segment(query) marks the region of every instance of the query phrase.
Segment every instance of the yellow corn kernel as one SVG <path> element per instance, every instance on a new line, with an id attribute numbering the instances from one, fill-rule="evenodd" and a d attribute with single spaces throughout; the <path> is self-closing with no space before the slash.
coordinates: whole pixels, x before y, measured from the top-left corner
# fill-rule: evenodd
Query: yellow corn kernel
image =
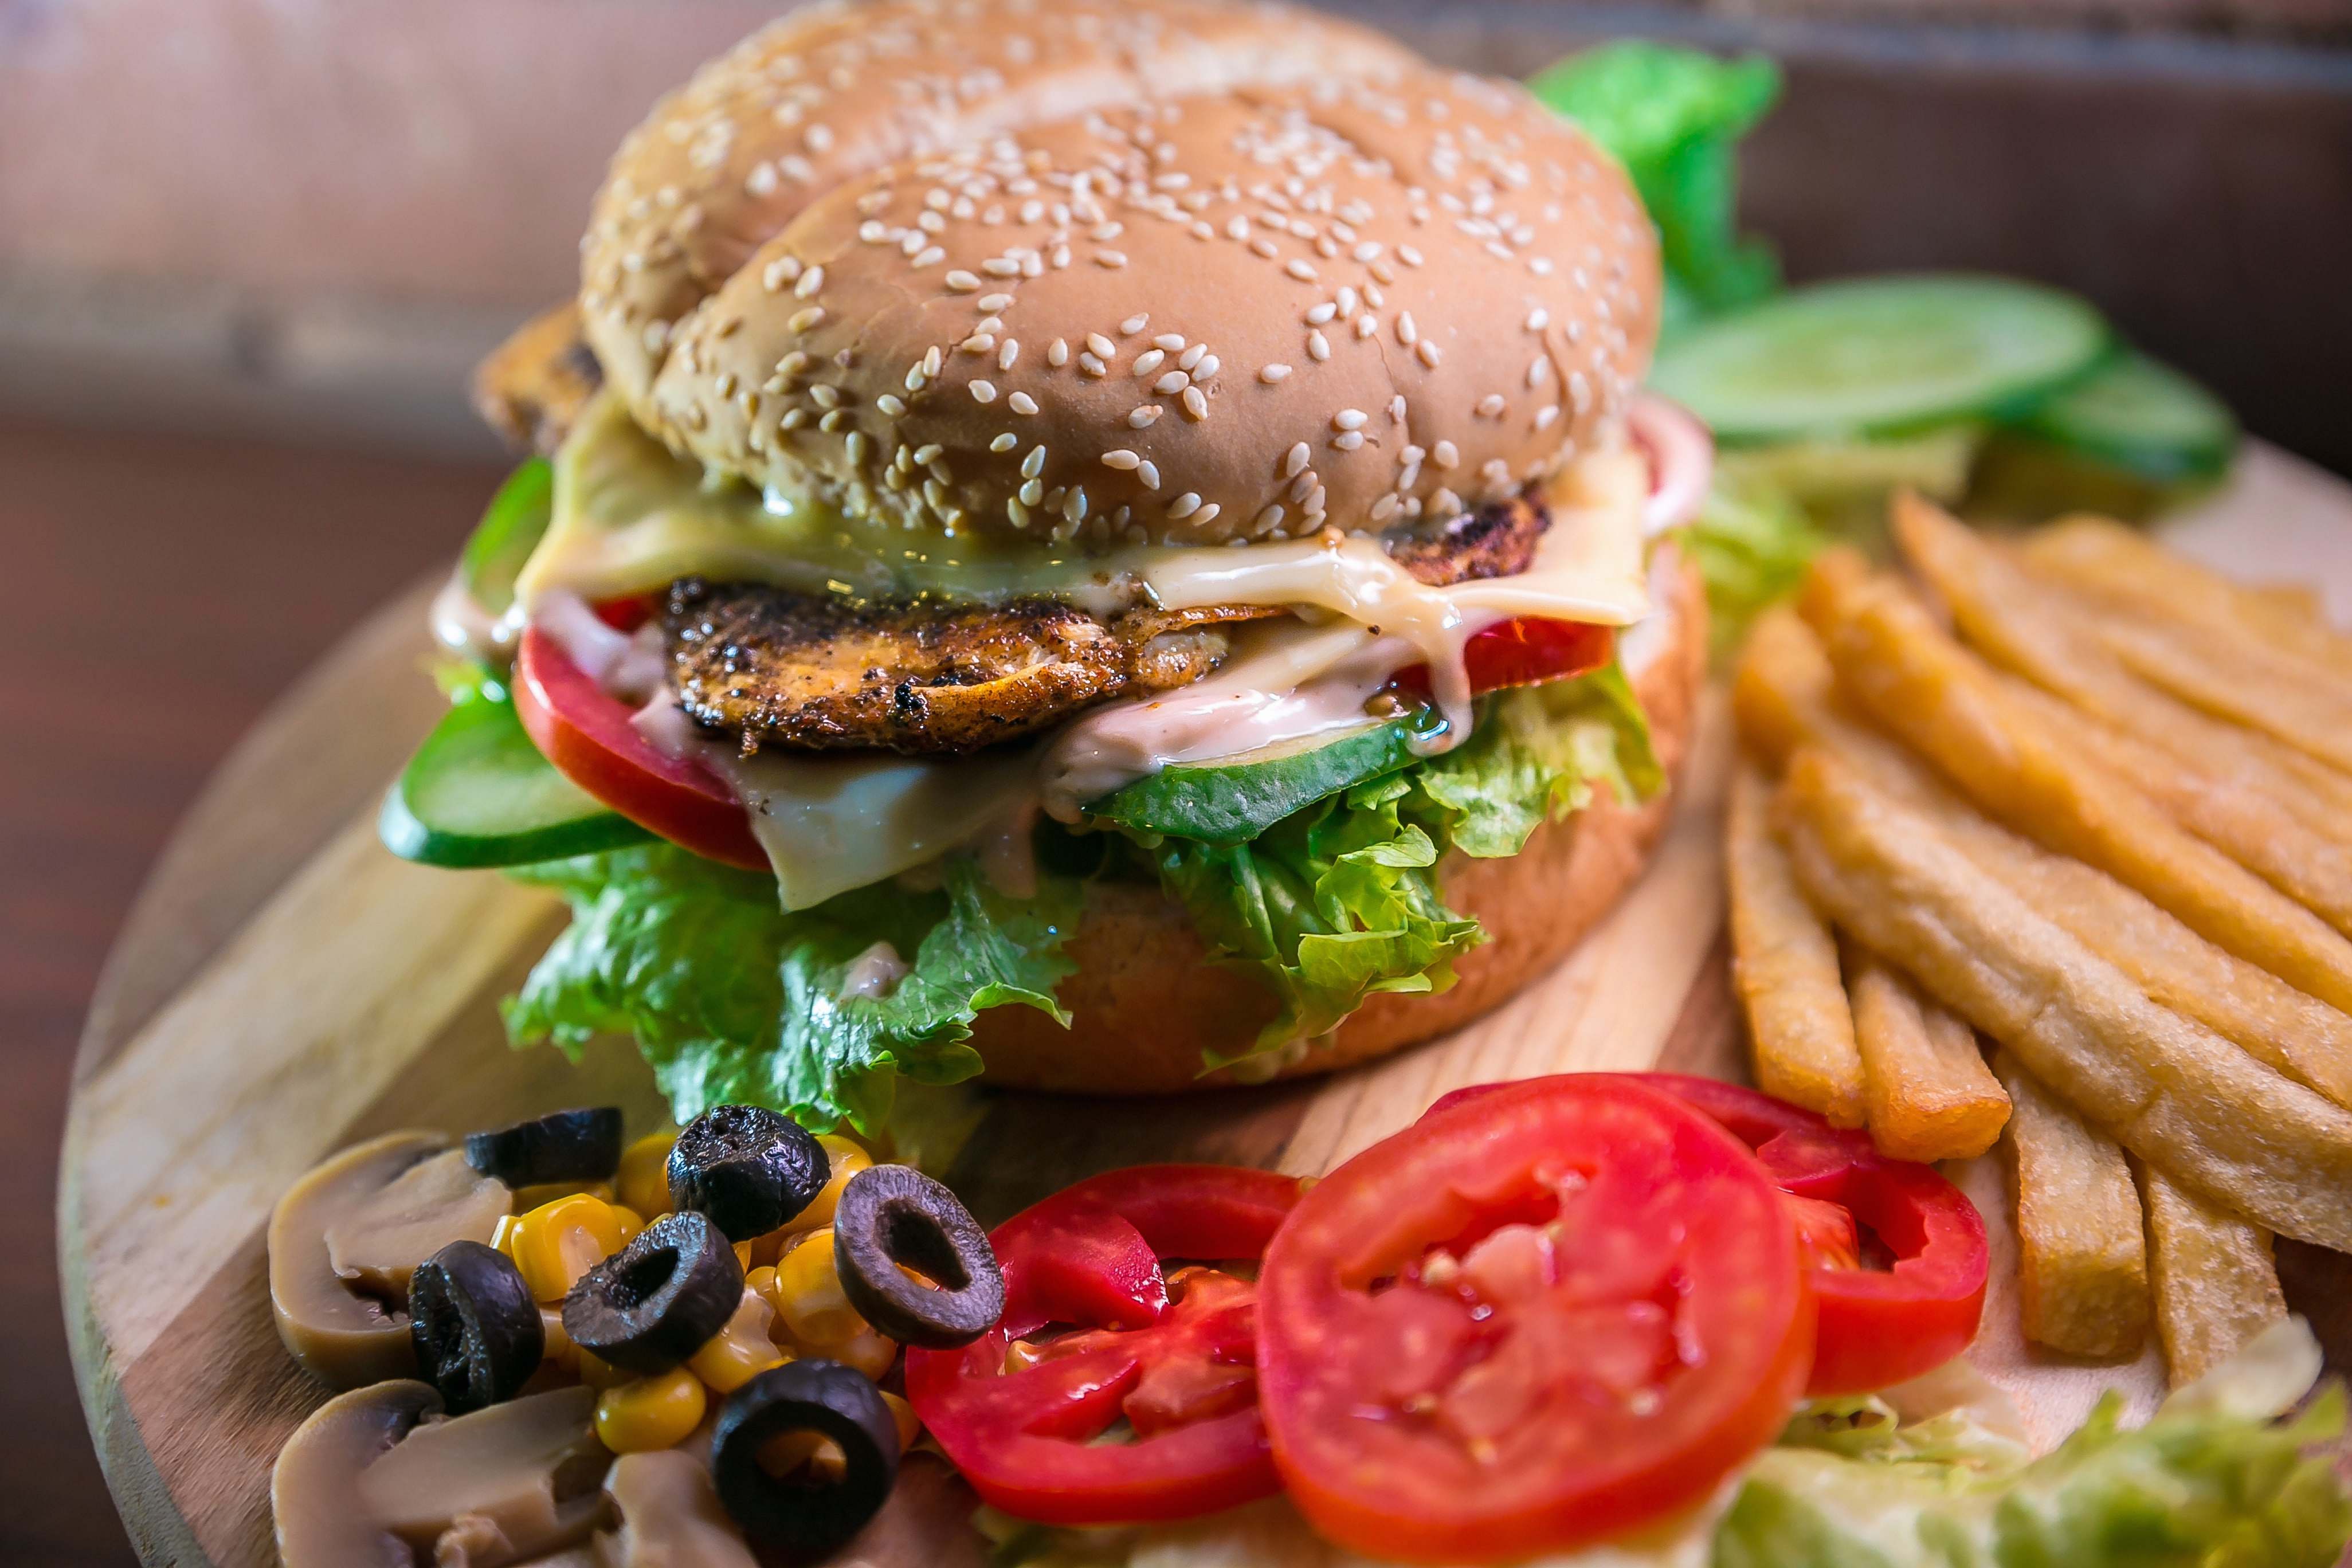
<path id="1" fill-rule="evenodd" d="M 846 1458 L 840 1447 L 832 1440 L 810 1430 L 782 1432 L 761 1446 L 757 1457 L 761 1468 L 779 1479 L 789 1478 L 807 1466 L 810 1479 L 823 1482 L 838 1480 L 847 1470 Z"/>
<path id="2" fill-rule="evenodd" d="M 579 1373 L 582 1352 L 564 1329 L 560 1307 L 542 1305 L 539 1307 L 544 1340 L 543 1364 L 551 1364 L 575 1376 Z"/>
<path id="3" fill-rule="evenodd" d="M 646 1223 L 638 1212 L 625 1205 L 615 1204 L 611 1206 L 624 1247 L 646 1227 Z"/>
<path id="4" fill-rule="evenodd" d="M 887 1374 L 897 1360 L 899 1347 L 896 1342 L 867 1327 L 847 1340 L 810 1347 L 810 1353 L 841 1362 L 877 1382 Z"/>
<path id="5" fill-rule="evenodd" d="M 577 1372 L 582 1383 L 601 1391 L 614 1388 L 632 1380 L 635 1375 L 613 1365 L 585 1348 L 578 1347 L 575 1342 L 574 1352 L 577 1361 Z"/>
<path id="6" fill-rule="evenodd" d="M 783 1364 L 785 1358 L 775 1347 L 769 1334 L 773 1310 L 763 1297 L 747 1288 L 739 1307 L 727 1324 L 690 1358 L 687 1365 L 715 1393 L 728 1394 L 766 1370 Z"/>
<path id="7" fill-rule="evenodd" d="M 880 1396 L 892 1415 L 897 1426 L 902 1453 L 912 1446 L 921 1432 L 921 1422 L 908 1400 L 884 1390 Z"/>
<path id="8" fill-rule="evenodd" d="M 619 1200 L 640 1215 L 651 1215 L 670 1209 L 667 1165 L 678 1134 L 675 1131 L 649 1134 L 633 1142 L 622 1155 L 615 1180 Z"/>
<path id="9" fill-rule="evenodd" d="M 777 1265 L 773 1305 L 793 1340 L 810 1347 L 828 1346 L 850 1340 L 866 1328 L 865 1321 L 846 1300 L 835 1268 L 833 1230 L 829 1226 L 808 1234 L 785 1253 Z"/>
<path id="10" fill-rule="evenodd" d="M 623 1247 L 619 1217 L 612 1205 L 584 1194 L 562 1197 L 517 1216 L 507 1236 L 507 1249 L 536 1301 L 561 1300 L 583 1273 Z"/>
<path id="11" fill-rule="evenodd" d="M 754 1242 L 746 1241 L 732 1244 L 732 1248 L 738 1259 L 740 1269 L 747 1275 L 756 1266 L 753 1256 Z"/>
<path id="12" fill-rule="evenodd" d="M 666 1449 L 677 1445 L 698 1426 L 706 1411 L 707 1396 L 703 1384 L 688 1369 L 680 1367 L 655 1376 L 641 1378 L 606 1389 L 597 1399 L 593 1419 L 598 1436 L 607 1448 L 620 1454 Z"/>
<path id="13" fill-rule="evenodd" d="M 866 1150 L 849 1139 L 827 1133 L 817 1140 L 828 1155 L 830 1173 L 827 1183 L 814 1200 L 793 1222 L 795 1227 L 803 1229 L 832 1226 L 842 1191 L 854 1174 L 874 1164 Z"/>
<path id="14" fill-rule="evenodd" d="M 514 1189 L 512 1198 L 516 1210 L 526 1213 L 566 1196 L 585 1195 L 608 1203 L 614 1201 L 615 1193 L 611 1182 L 581 1183 L 572 1181 L 532 1184 Z"/>

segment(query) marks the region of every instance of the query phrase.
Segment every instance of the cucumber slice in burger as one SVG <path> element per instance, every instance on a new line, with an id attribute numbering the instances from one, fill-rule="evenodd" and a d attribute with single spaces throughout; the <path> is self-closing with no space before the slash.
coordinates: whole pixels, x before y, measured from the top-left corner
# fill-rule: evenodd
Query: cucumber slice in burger
<path id="1" fill-rule="evenodd" d="M 2228 467 L 2238 439 L 2239 426 L 2229 408 L 2199 383 L 2142 353 L 2126 351 L 2075 384 L 2061 391 L 2018 421 L 2018 430 L 2081 456 L 2116 467 L 2158 485 L 2213 478 Z"/>
<path id="2" fill-rule="evenodd" d="M 1415 749 L 1439 734 L 1443 722 L 1431 709 L 1420 709 L 1411 714 L 1320 738 L 1202 763 L 1171 765 L 1089 805 L 1090 816 L 1130 829 L 1225 846 L 1246 843 L 1294 812 L 1343 790 L 1405 766 L 1422 753 Z"/>
<path id="3" fill-rule="evenodd" d="M 460 574 L 467 589 L 482 609 L 494 616 L 504 614 L 513 604 L 518 576 L 551 525 L 552 500 L 552 467 L 545 458 L 534 458 L 517 468 L 496 492 L 460 554 Z"/>
<path id="4" fill-rule="evenodd" d="M 590 853 L 645 841 L 652 836 L 583 792 L 545 760 L 527 735 L 504 689 L 488 681 L 453 707 L 425 741 L 385 797 L 379 817 L 379 836 L 389 849 L 405 858 L 455 868 L 521 864 Z"/>
<path id="5" fill-rule="evenodd" d="M 2073 294 L 1990 276 L 1921 274 L 1835 282 L 1790 291 L 1752 309 L 1695 325 L 1663 348 L 1648 378 L 1651 388 L 1688 406 L 1727 444 L 1898 432 L 1965 417 L 2013 416 L 2092 370 L 2111 346 L 2110 330 L 2096 310 Z"/>

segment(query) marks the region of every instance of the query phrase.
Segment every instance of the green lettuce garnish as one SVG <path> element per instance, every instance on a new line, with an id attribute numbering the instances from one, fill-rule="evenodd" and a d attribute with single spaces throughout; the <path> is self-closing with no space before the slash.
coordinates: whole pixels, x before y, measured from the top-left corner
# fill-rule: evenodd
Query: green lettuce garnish
<path id="1" fill-rule="evenodd" d="M 994 890 L 968 857 L 945 861 L 941 887 L 926 891 L 882 882 L 793 914 L 780 909 L 773 878 L 715 864 L 664 843 L 526 868 L 516 874 L 559 890 L 572 905 L 572 919 L 504 1009 L 509 1036 L 520 1044 L 548 1040 L 574 1050 L 598 1031 L 633 1034 L 681 1121 L 719 1102 L 768 1104 L 820 1129 L 845 1121 L 871 1134 L 889 1117 L 897 1079 L 942 1086 L 975 1076 L 981 1064 L 966 1042 L 981 1009 L 1027 1005 L 1066 1022 L 1053 988 L 1074 967 L 1060 950 L 1078 914 L 1081 886 L 1069 879 L 1044 877 L 1034 897 L 1015 900 Z M 843 995 L 851 963 L 877 942 L 887 942 L 908 962 L 908 973 L 883 995 Z"/>
<path id="2" fill-rule="evenodd" d="M 1573 120 L 1624 165 L 1658 229 L 1667 281 L 1666 313 L 1670 328 L 1675 319 L 1731 309 L 1761 299 L 1779 287 L 1779 264 L 1769 244 L 1738 234 L 1736 145 L 1778 99 L 1782 81 L 1777 66 L 1760 56 L 1732 60 L 1642 40 L 1623 40 L 1570 55 L 1530 79 L 1527 86 L 1545 105 Z"/>

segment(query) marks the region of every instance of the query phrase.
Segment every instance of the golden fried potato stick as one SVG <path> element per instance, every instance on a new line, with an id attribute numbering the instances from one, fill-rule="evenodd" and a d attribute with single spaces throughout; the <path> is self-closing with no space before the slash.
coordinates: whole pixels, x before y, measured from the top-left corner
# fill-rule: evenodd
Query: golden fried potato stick
<path id="1" fill-rule="evenodd" d="M 2102 1359 L 2123 1359 L 2137 1353 L 2152 1314 L 2149 1279 L 2140 1201 L 2124 1152 L 2039 1084 L 2005 1048 L 1995 1057 L 1995 1067 L 2013 1108 L 2001 1141 L 2013 1177 L 2019 1250 L 2019 1299 L 2026 1339 L 2067 1353 Z"/>
<path id="2" fill-rule="evenodd" d="M 2066 703 L 2014 675 L 2000 675 L 2001 688 L 2021 708 L 2081 745 L 2091 760 L 2110 773 L 2133 781 L 2179 826 L 2212 845 L 2347 936 L 2352 936 L 2352 845 L 2334 835 L 2316 831 L 2275 796 L 2171 756 L 2156 746 Z"/>
<path id="3" fill-rule="evenodd" d="M 2236 642 L 2198 627 L 2106 614 L 2099 617 L 2098 634 L 2134 672 L 2196 709 L 2269 736 L 2335 768 L 2352 772 L 2352 695 L 2332 681 L 2314 679 L 2307 663 Z"/>
<path id="4" fill-rule="evenodd" d="M 2194 1380 L 2286 1313 L 2270 1233 L 2180 1185 L 2162 1172 L 2141 1163 L 2137 1169 L 2146 1216 L 2156 1324 L 2174 1387 Z"/>
<path id="5" fill-rule="evenodd" d="M 2108 604 L 2132 606 L 2293 656 L 2340 679 L 2352 679 L 2352 637 L 2328 628 L 2309 589 L 2242 585 L 2197 565 L 2120 522 L 2095 517 L 2075 515 L 2036 532 L 2022 545 L 2022 556 L 2034 574 Z"/>
<path id="6" fill-rule="evenodd" d="M 1808 742 L 1831 750 L 1906 805 L 1925 815 L 1979 867 L 2137 982 L 2148 997 L 2212 1029 L 2273 1068 L 2352 1110 L 2352 1018 L 2211 944 L 2136 891 L 2079 861 L 2055 855 L 1990 820 L 1945 785 L 1911 754 L 1852 717 L 1837 700 L 1826 655 L 1793 610 L 1781 606 L 1759 618 L 1735 669 L 1734 707 L 1744 741 L 1776 762 Z"/>
<path id="7" fill-rule="evenodd" d="M 1984 1061 L 1974 1030 L 1967 1022 L 1920 992 L 1901 972 L 1850 940 L 1841 944 L 1856 1039 L 1863 1066 L 1866 1122 L 1875 1147 L 1894 1158 L 1923 1162 L 1975 1157 L 1992 1147 L 2010 1114 L 2010 1100 Z"/>
<path id="8" fill-rule="evenodd" d="M 1734 981 L 1748 1021 L 1757 1083 L 1769 1094 L 1818 1111 L 1841 1127 L 1860 1127 L 1864 1121 L 1863 1073 L 1847 996 L 1842 985 L 1835 939 L 1799 890 L 1769 821 L 1769 785 L 1743 760 L 1732 780 L 1726 832 Z"/>
<path id="9" fill-rule="evenodd" d="M 2150 1000 L 2135 982 L 1984 869 L 1923 817 L 1832 753 L 1811 747 L 1792 755 L 1774 810 L 1792 867 L 1812 904 L 2013 1054 L 2035 1078 L 2111 1138 L 2192 1187 L 2283 1234 L 2352 1251 L 2352 1113 L 2270 1068 L 2218 1035 Z"/>
<path id="10" fill-rule="evenodd" d="M 1906 495 L 1895 500 L 1892 530 L 1905 559 L 1950 610 L 1959 637 L 1985 657 L 2173 757 L 2177 767 L 2276 802 L 2316 833 L 2344 838 L 2352 811 L 2352 777 L 2269 736 L 2208 715 L 2137 676 L 2099 637 L 2089 613 L 2099 602 L 2024 570 L 2019 556 L 1927 503 Z"/>
<path id="11" fill-rule="evenodd" d="M 1874 721 L 1923 754 L 1988 814 L 2055 849 L 2104 869 L 2138 889 L 2212 942 L 2341 1009 L 2352 1009 L 2352 942 L 2210 845 L 2180 829 L 2133 784 L 2095 765 L 2067 737 L 2011 702 L 1990 669 L 1943 632 L 1921 604 L 1891 577 L 1874 577 L 1801 600 L 1829 654 L 1841 690 Z"/>

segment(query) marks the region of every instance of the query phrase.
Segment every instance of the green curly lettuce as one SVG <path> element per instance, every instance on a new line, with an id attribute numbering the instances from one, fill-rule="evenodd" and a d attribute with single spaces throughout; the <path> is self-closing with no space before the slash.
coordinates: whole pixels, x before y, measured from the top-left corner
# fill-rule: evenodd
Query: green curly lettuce
<path id="1" fill-rule="evenodd" d="M 1676 320 L 1735 308 L 1767 296 L 1780 285 L 1779 264 L 1769 244 L 1739 235 L 1737 226 L 1737 145 L 1776 101 L 1782 83 L 1777 66 L 1760 56 L 1732 60 L 1643 40 L 1622 40 L 1568 56 L 1530 79 L 1528 85 L 1539 100 L 1579 124 L 1624 165 L 1659 232 L 1665 272 L 1668 326 Z"/>

